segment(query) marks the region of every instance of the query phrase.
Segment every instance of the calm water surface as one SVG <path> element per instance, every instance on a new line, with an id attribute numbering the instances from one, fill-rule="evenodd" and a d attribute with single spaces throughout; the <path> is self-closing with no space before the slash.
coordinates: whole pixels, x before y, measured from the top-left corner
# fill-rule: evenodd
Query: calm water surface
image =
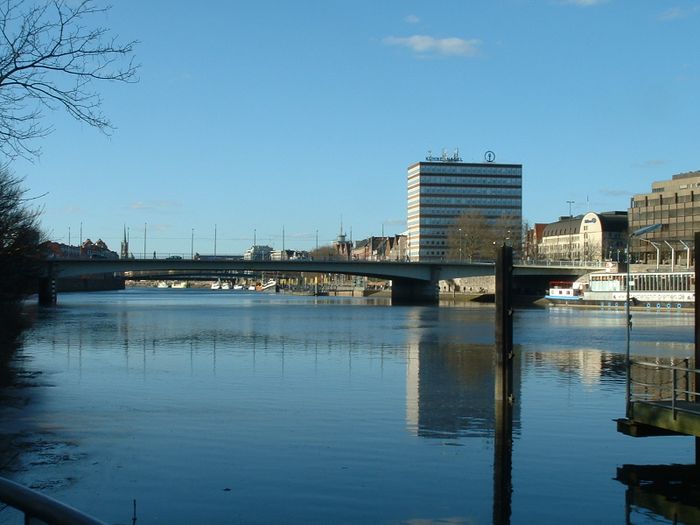
<path id="1" fill-rule="evenodd" d="M 2 473 L 112 523 L 131 523 L 135 498 L 139 525 L 206 523 L 344 523 L 471 524 L 492 523 L 494 496 L 493 307 L 393 307 L 363 299 L 319 298 L 194 290 L 133 290 L 119 292 L 61 295 L 59 308 L 41 311 L 17 359 L 18 382 L 34 386 L 12 389 L 0 411 L 5 446 Z M 561 309 L 516 311 L 516 403 L 513 422 L 511 523 L 624 523 L 628 511 L 633 523 L 664 523 L 664 518 L 640 507 L 625 508 L 625 486 L 614 479 L 621 464 L 692 463 L 694 442 L 683 437 L 636 439 L 617 434 L 613 419 L 624 415 L 624 322 L 620 313 Z M 693 316 L 685 314 L 634 313 L 632 354 L 682 358 L 693 354 Z M 14 513 L 0 510 L 0 522 L 15 523 Z"/>

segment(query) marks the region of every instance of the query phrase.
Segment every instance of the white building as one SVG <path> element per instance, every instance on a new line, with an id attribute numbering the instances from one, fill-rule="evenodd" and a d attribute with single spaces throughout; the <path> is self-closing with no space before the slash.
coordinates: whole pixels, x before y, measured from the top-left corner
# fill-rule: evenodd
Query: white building
<path id="1" fill-rule="evenodd" d="M 622 211 L 597 213 L 591 212 L 573 217 L 563 217 L 558 221 L 545 226 L 541 241 L 538 247 L 538 258 L 549 260 L 579 260 L 588 261 L 619 260 L 620 249 L 624 252 L 627 228 L 627 213 Z"/>
<path id="2" fill-rule="evenodd" d="M 444 259 L 448 255 L 447 235 L 450 225 L 464 212 L 480 213 L 489 221 L 496 221 L 503 217 L 507 217 L 519 226 L 522 222 L 522 164 L 463 163 L 456 152 L 452 158 L 443 153 L 442 157 L 427 157 L 426 161 L 416 163 L 408 167 L 408 253 L 411 261 L 427 261 Z"/>

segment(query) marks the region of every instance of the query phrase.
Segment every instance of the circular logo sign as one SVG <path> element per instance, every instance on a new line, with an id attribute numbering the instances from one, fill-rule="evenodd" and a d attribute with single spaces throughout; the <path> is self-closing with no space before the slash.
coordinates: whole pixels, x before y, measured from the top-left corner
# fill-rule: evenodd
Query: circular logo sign
<path id="1" fill-rule="evenodd" d="M 489 150 L 484 154 L 484 158 L 486 162 L 491 163 L 495 161 L 495 154 L 494 152 Z"/>

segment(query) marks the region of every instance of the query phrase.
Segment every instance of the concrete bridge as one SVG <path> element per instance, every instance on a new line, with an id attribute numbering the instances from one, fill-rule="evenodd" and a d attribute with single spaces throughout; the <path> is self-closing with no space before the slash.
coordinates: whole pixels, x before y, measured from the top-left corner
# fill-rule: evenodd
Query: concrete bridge
<path id="1" fill-rule="evenodd" d="M 44 276 L 39 286 L 39 299 L 42 304 L 52 304 L 56 302 L 55 279 L 62 277 L 71 277 L 110 273 L 175 271 L 179 272 L 230 271 L 278 272 L 330 273 L 373 277 L 392 281 L 392 304 L 437 304 L 439 290 L 438 281 L 466 277 L 495 275 L 495 262 L 462 263 L 458 262 L 429 262 L 361 261 L 269 261 L 213 260 L 147 259 L 47 259 Z M 600 264 L 566 265 L 541 264 L 514 264 L 513 271 L 515 278 L 541 284 L 551 280 L 563 278 L 576 278 L 588 272 L 601 269 Z"/>

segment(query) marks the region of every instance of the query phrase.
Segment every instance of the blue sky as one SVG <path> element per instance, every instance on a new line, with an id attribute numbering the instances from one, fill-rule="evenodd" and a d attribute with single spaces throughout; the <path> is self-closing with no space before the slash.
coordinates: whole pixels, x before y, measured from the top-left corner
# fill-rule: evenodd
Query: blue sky
<path id="1" fill-rule="evenodd" d="M 494 150 L 498 162 L 523 163 L 523 213 L 528 222 L 550 222 L 567 213 L 570 199 L 573 213 L 626 209 L 631 194 L 649 191 L 652 181 L 699 169 L 700 105 L 700 1 L 650 0 L 356 1 L 118 1 L 100 22 L 124 40 L 138 39 L 139 82 L 131 85 L 101 85 L 104 111 L 117 127 L 109 137 L 56 111 L 45 115 L 55 131 L 38 142 L 42 156 L 32 163 L 20 159 L 10 166 L 34 195 L 44 193 L 42 224 L 53 240 L 77 242 L 81 224 L 84 238 L 101 238 L 117 251 L 124 226 L 129 228 L 133 252 L 142 252 L 145 223 L 148 252 L 189 254 L 194 228 L 194 252 L 213 253 L 216 226 L 218 253 L 242 253 L 254 240 L 281 248 L 284 227 L 286 248 L 313 249 L 317 230 L 320 244 L 332 242 L 342 222 L 354 239 L 406 230 L 406 168 L 428 154 L 458 148 L 464 161 L 481 161 L 486 150 Z"/>

